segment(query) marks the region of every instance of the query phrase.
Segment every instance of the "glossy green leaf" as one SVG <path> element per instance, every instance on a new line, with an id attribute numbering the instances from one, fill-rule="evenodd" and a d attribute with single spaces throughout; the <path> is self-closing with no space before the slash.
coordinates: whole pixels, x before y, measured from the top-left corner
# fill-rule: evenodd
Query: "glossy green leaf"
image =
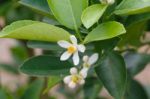
<path id="1" fill-rule="evenodd" d="M 126 31 L 123 25 L 117 22 L 113 21 L 109 22 L 103 23 L 98 26 L 89 33 L 86 37 L 84 41 L 84 43 L 87 43 L 95 41 L 104 40 L 108 39 L 121 35 L 125 33 Z"/>
<path id="2" fill-rule="evenodd" d="M 69 40 L 69 38 L 70 34 L 66 31 L 60 28 L 56 27 L 55 26 L 40 22 L 36 21 L 24 20 L 20 21 L 19 21 L 12 23 L 12 24 L 5 27 L 0 33 L 0 38 L 14 38 L 18 39 L 33 40 L 45 41 L 56 42 L 60 40 Z"/>
<path id="3" fill-rule="evenodd" d="M 103 14 L 107 7 L 107 5 L 97 4 L 90 6 L 83 11 L 81 18 L 83 24 L 86 28 L 90 28 L 91 26 L 97 22 L 98 22 L 98 21 Z"/>
<path id="4" fill-rule="evenodd" d="M 119 46 L 121 46 L 121 47 L 125 45 L 140 46 L 141 44 L 141 40 L 140 39 L 143 34 L 143 33 L 146 28 L 147 22 L 145 21 L 141 21 L 143 22 L 139 22 L 135 24 L 129 25 L 130 26 L 126 27 L 127 33 L 126 34 L 122 36 L 122 40 L 119 42 Z"/>
<path id="5" fill-rule="evenodd" d="M 116 37 L 111 39 L 99 41 L 98 42 L 94 42 L 95 48 L 97 51 L 100 50 L 109 51 L 113 50 L 120 40 L 120 38 L 118 37 Z"/>
<path id="6" fill-rule="evenodd" d="M 36 10 L 41 13 L 45 15 L 50 15 L 50 10 L 48 5 L 47 0 L 20 0 L 19 3 L 21 3 L 21 4 L 33 9 Z"/>
<path id="7" fill-rule="evenodd" d="M 142 22 L 150 19 L 150 13 L 144 13 L 142 14 L 132 15 L 127 18 L 126 23 L 125 23 L 127 27 L 132 26 L 130 25 L 136 24 L 136 25 L 140 22 Z"/>
<path id="8" fill-rule="evenodd" d="M 46 93 L 53 87 L 60 82 L 63 78 L 59 76 L 50 76 L 48 79 L 47 87 L 44 91 L 44 93 Z"/>
<path id="9" fill-rule="evenodd" d="M 145 12 L 149 12 L 150 10 L 150 0 L 123 0 L 116 8 L 115 12 L 114 13 L 118 15 L 128 15 L 141 13 Z"/>
<path id="10" fill-rule="evenodd" d="M 146 91 L 142 85 L 138 82 L 134 80 L 133 80 L 130 78 L 128 78 L 128 81 L 126 91 L 124 97 L 124 99 L 149 99 Z"/>
<path id="11" fill-rule="evenodd" d="M 60 61 L 60 58 L 59 57 L 44 55 L 40 56 L 39 56 L 31 58 L 27 60 L 21 65 L 20 70 L 22 72 L 29 75 L 38 76 L 45 76 L 52 75 L 50 76 L 55 75 L 62 76 L 69 73 L 69 69 L 72 67 L 72 63 L 71 65 L 68 61 Z"/>
<path id="12" fill-rule="evenodd" d="M 125 91 L 126 81 L 126 71 L 125 64 L 123 59 L 118 53 L 114 52 L 107 52 L 105 56 L 102 59 L 100 65 L 95 68 L 96 73 L 99 78 L 102 82 L 105 87 L 112 96 L 116 99 L 122 99 L 123 96 Z"/>
<path id="13" fill-rule="evenodd" d="M 80 27 L 81 23 L 81 17 L 82 11 L 86 8 L 88 4 L 88 0 L 62 0 L 64 1 L 60 0 L 47 0 L 50 7 L 54 15 L 59 22 L 65 26 L 71 29 L 78 29 L 76 28 Z"/>
<path id="14" fill-rule="evenodd" d="M 59 51 L 65 50 L 60 47 L 60 45 L 59 47 L 57 43 L 44 42 L 40 41 L 28 41 L 27 46 L 30 48 L 40 48 L 46 50 Z"/>
<path id="15" fill-rule="evenodd" d="M 83 88 L 84 90 L 84 99 L 97 99 L 98 96 L 103 86 L 101 82 L 97 79 L 93 77 L 89 78 L 88 79 L 87 77 L 86 82 Z"/>
<path id="16" fill-rule="evenodd" d="M 44 80 L 42 79 L 38 79 L 36 80 L 32 83 L 31 84 L 24 93 L 22 97 L 20 98 L 23 99 L 40 99 L 40 97 L 44 84 Z"/>
<path id="17" fill-rule="evenodd" d="M 137 53 L 135 52 L 129 52 L 125 54 L 124 57 L 125 62 L 128 70 L 132 76 L 133 76 L 142 71 L 145 67 L 150 61 L 150 55 Z"/>

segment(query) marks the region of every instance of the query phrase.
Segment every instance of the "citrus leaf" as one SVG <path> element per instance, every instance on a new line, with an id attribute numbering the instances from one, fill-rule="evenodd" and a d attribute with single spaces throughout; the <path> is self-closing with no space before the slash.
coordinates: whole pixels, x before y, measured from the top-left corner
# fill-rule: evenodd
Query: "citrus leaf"
<path id="1" fill-rule="evenodd" d="M 19 3 L 35 10 L 36 10 L 41 13 L 45 15 L 50 15 L 50 10 L 48 5 L 47 0 L 20 0 Z"/>
<path id="2" fill-rule="evenodd" d="M 150 11 L 150 0 L 123 0 L 116 8 L 116 9 L 114 13 L 118 15 L 128 15 L 137 14 L 141 13 L 148 12 Z"/>
<path id="3" fill-rule="evenodd" d="M 95 41 L 104 40 L 119 36 L 120 35 L 125 33 L 126 31 L 123 25 L 119 23 L 114 21 L 110 21 L 110 22 L 103 23 L 98 26 L 89 33 L 86 37 L 84 41 L 84 43 L 87 43 Z"/>
<path id="4" fill-rule="evenodd" d="M 91 26 L 97 22 L 98 22 L 99 19 L 102 15 L 106 9 L 107 7 L 107 5 L 97 4 L 93 4 L 95 5 L 90 6 L 83 11 L 81 18 L 83 24 L 86 28 L 90 28 Z"/>
<path id="5" fill-rule="evenodd" d="M 101 61 L 101 64 L 95 68 L 96 73 L 99 78 L 102 82 L 105 87 L 112 96 L 116 99 L 122 99 L 123 96 L 125 91 L 126 81 L 126 72 L 125 63 L 123 59 L 118 53 L 114 52 L 107 52 L 106 54 Z"/>
<path id="6" fill-rule="evenodd" d="M 62 0 L 64 1 L 60 0 L 47 0 L 50 8 L 51 8 L 51 10 L 58 21 L 65 26 L 71 29 L 78 29 L 76 28 L 80 27 L 81 23 L 81 17 L 82 11 L 86 8 L 88 4 L 88 0 Z"/>
<path id="7" fill-rule="evenodd" d="M 56 42 L 60 40 L 69 40 L 69 38 L 70 34 L 66 31 L 62 29 L 55 26 L 40 22 L 36 21 L 26 20 L 21 20 L 23 21 L 18 21 L 13 23 L 10 25 L 9 25 L 3 29 L 0 33 L 0 38 L 13 38 L 18 39 L 33 40 L 48 41 L 52 42 Z"/>
<path id="8" fill-rule="evenodd" d="M 124 57 L 125 62 L 128 70 L 132 76 L 134 76 L 143 70 L 145 67 L 150 61 L 150 55 L 137 53 L 138 52 L 129 52 L 125 54 Z"/>
<path id="9" fill-rule="evenodd" d="M 44 80 L 42 79 L 38 79 L 36 80 L 32 83 L 31 84 L 25 91 L 25 92 L 21 98 L 22 99 L 40 99 L 40 95 L 42 91 L 44 84 Z"/>
<path id="10" fill-rule="evenodd" d="M 46 50 L 58 51 L 62 51 L 65 49 L 63 49 L 59 46 L 57 45 L 59 44 L 47 42 L 37 41 L 28 41 L 27 44 L 28 47 L 31 48 L 40 48 Z"/>
<path id="11" fill-rule="evenodd" d="M 53 75 L 62 76 L 69 73 L 69 70 L 72 66 L 72 64 L 67 61 L 60 61 L 60 58 L 59 57 L 44 55 L 40 56 L 33 57 L 25 61 L 20 67 L 20 71 L 26 74 L 33 76 L 47 76 L 51 75 L 51 76 Z"/>

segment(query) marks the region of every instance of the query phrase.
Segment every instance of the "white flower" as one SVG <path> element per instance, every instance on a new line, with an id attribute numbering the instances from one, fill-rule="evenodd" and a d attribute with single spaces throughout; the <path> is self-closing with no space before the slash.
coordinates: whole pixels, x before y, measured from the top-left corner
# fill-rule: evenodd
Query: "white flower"
<path id="1" fill-rule="evenodd" d="M 72 88 L 72 89 L 76 87 L 78 85 L 83 85 L 85 82 L 84 78 L 81 74 L 80 76 L 80 72 L 79 74 L 77 68 L 74 67 L 70 69 L 70 73 L 71 75 L 65 77 L 64 79 L 64 83 L 68 85 L 68 87 Z"/>
<path id="2" fill-rule="evenodd" d="M 74 65 L 78 65 L 79 63 L 79 57 L 78 52 L 82 52 L 82 54 L 85 50 L 85 46 L 81 44 L 79 45 L 77 44 L 77 40 L 75 36 L 73 34 L 72 36 L 71 34 L 70 39 L 72 43 L 65 41 L 64 40 L 58 41 L 58 45 L 62 47 L 67 49 L 67 51 L 65 51 L 62 55 L 60 59 L 62 61 L 64 61 L 70 58 L 71 56 L 72 55 L 73 55 L 72 60 L 73 58 Z"/>
<path id="3" fill-rule="evenodd" d="M 99 1 L 103 4 L 110 4 L 110 5 L 114 3 L 116 1 L 114 0 L 101 0 Z"/>
<path id="4" fill-rule="evenodd" d="M 83 63 L 84 61 L 83 66 L 83 67 L 81 71 L 80 70 L 80 74 L 82 74 L 84 78 L 85 76 L 86 78 L 88 71 L 93 64 L 95 64 L 98 59 L 98 55 L 99 54 L 95 53 L 91 56 L 89 58 L 88 56 L 84 56 L 83 59 Z"/>

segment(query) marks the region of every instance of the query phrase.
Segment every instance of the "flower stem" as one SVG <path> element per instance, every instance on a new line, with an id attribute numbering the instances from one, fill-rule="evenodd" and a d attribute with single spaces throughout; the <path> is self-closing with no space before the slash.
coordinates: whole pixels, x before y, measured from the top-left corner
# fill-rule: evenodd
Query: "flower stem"
<path id="1" fill-rule="evenodd" d="M 78 37 L 81 42 L 83 42 L 83 40 L 80 33 L 78 29 L 76 28 L 75 30 Z"/>

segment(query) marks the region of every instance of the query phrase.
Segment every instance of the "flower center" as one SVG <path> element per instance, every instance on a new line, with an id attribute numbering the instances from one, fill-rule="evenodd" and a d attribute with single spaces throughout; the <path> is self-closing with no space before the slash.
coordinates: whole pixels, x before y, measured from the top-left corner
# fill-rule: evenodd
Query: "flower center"
<path id="1" fill-rule="evenodd" d="M 69 53 L 73 53 L 77 50 L 75 46 L 69 46 L 68 49 L 67 49 Z"/>
<path id="2" fill-rule="evenodd" d="M 74 75 L 72 76 L 72 80 L 74 83 L 78 83 L 79 79 L 78 75 Z"/>
<path id="3" fill-rule="evenodd" d="M 86 63 L 84 63 L 83 66 L 89 68 L 90 66 L 90 64 Z"/>

